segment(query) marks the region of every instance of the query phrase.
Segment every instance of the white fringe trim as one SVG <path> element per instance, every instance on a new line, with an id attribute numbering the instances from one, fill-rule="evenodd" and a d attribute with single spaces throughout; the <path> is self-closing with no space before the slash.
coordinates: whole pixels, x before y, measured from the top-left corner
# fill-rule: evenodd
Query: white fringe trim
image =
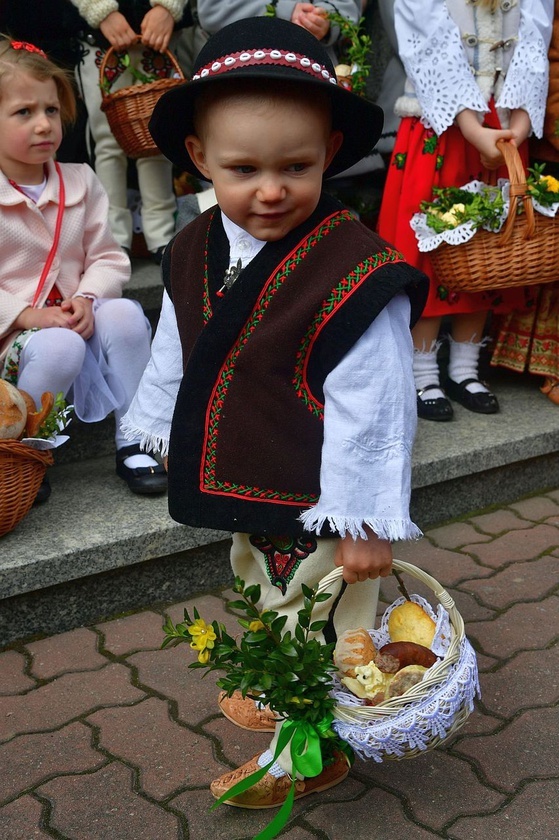
<path id="1" fill-rule="evenodd" d="M 364 519 L 351 517 L 331 516 L 317 512 L 316 506 L 303 512 L 299 518 L 307 531 L 320 533 L 326 523 L 343 537 L 348 535 L 355 539 L 359 537 L 367 540 L 367 534 L 363 526 L 368 526 L 379 538 L 391 541 L 408 540 L 416 540 L 423 536 L 422 532 L 410 519 L 380 519 L 376 518 Z"/>
<path id="2" fill-rule="evenodd" d="M 146 432 L 133 425 L 123 417 L 120 425 L 121 431 L 127 440 L 135 441 L 139 441 L 140 448 L 144 451 L 149 452 L 154 452 L 158 453 L 163 457 L 167 457 L 169 450 L 169 440 Z"/>

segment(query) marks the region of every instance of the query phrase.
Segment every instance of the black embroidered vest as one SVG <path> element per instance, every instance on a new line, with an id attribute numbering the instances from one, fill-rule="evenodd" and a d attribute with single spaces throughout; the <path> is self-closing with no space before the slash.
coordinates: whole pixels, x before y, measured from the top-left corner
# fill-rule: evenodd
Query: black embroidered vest
<path id="1" fill-rule="evenodd" d="M 223 299 L 217 295 L 228 263 L 228 245 L 218 209 L 205 212 L 176 236 L 166 253 L 164 278 L 175 309 L 183 351 L 184 373 L 173 417 L 169 456 L 169 513 L 183 524 L 241 532 L 296 535 L 303 532 L 298 514 L 318 501 L 323 425 L 323 384 L 326 377 L 394 295 L 404 289 L 411 297 L 413 322 L 418 318 L 425 302 L 427 283 L 425 276 L 404 262 L 402 256 L 359 222 L 331 198 L 323 197 L 315 213 L 280 242 L 268 243 L 241 273 Z"/>

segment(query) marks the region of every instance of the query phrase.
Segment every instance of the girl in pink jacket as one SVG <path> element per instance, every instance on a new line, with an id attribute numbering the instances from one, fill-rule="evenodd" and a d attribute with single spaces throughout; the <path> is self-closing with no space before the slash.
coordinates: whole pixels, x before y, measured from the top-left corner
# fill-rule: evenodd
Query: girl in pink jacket
<path id="1" fill-rule="evenodd" d="M 116 472 L 135 493 L 157 493 L 166 490 L 166 473 L 156 461 L 121 436 L 119 422 L 132 400 L 150 353 L 150 329 L 139 304 L 121 297 L 123 287 L 130 277 L 130 261 L 113 238 L 108 223 L 108 203 L 105 192 L 91 168 L 84 164 L 58 164 L 54 158 L 62 138 L 62 127 L 74 118 L 75 108 L 73 89 L 66 75 L 37 48 L 29 44 L 1 38 L 0 43 L 0 225 L 3 255 L 0 264 L 0 376 L 30 394 L 39 406 L 42 392 L 70 394 L 77 417 L 86 422 L 98 421 L 114 411 L 116 423 Z M 39 490 L 39 499 L 49 498 L 48 482 Z"/>

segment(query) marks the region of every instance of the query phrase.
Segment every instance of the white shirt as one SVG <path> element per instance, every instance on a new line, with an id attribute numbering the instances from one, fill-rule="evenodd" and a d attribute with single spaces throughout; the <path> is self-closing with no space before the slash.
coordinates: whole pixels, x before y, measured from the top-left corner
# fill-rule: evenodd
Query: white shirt
<path id="1" fill-rule="evenodd" d="M 308 531 L 319 531 L 327 521 L 342 535 L 367 536 L 362 526 L 367 525 L 381 538 L 393 540 L 418 538 L 422 533 L 408 516 L 411 487 L 411 454 L 417 423 L 416 396 L 412 370 L 413 346 L 409 327 L 410 305 L 407 295 L 399 293 L 382 311 L 367 330 L 325 380 L 324 438 L 320 479 L 321 493 L 317 504 L 300 516 Z M 152 346 L 151 357 L 130 407 L 122 422 L 122 428 L 128 439 L 141 438 L 141 447 L 167 456 L 173 412 L 183 373 L 181 344 L 173 304 L 164 292 L 160 319 Z M 231 248 L 231 265 L 241 258 L 244 267 L 264 245 L 221 215 Z"/>

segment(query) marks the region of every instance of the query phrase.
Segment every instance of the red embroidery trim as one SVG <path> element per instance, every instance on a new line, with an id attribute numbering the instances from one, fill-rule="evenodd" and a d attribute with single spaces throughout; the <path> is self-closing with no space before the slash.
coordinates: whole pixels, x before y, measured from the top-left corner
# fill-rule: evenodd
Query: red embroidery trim
<path id="1" fill-rule="evenodd" d="M 192 77 L 192 81 L 223 74 L 229 71 L 242 67 L 268 65 L 290 67 L 308 74 L 319 80 L 337 84 L 336 77 L 331 74 L 326 67 L 301 54 L 276 50 L 260 50 L 236 52 L 223 57 L 203 67 Z"/>
<path id="2" fill-rule="evenodd" d="M 47 60 L 47 56 L 44 51 L 30 43 L 22 41 L 11 41 L 10 45 L 15 51 L 24 50 L 28 52 L 33 53 L 40 55 Z"/>

